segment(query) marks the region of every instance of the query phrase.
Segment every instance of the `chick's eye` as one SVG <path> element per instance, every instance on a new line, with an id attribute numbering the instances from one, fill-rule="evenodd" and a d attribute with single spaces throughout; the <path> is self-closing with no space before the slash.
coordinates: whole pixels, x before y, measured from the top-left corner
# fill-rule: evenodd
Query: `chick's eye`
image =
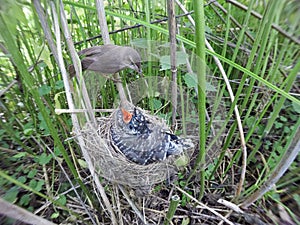
<path id="1" fill-rule="evenodd" d="M 130 130 L 134 129 L 134 126 L 131 124 L 129 124 L 128 127 Z"/>

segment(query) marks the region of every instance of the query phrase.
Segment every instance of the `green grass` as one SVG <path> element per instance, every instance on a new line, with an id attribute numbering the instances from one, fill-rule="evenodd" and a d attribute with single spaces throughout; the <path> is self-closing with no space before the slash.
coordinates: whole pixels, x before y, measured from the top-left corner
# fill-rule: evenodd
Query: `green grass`
<path id="1" fill-rule="evenodd" d="M 99 177 L 109 203 L 104 201 L 86 164 L 86 159 L 77 142 L 72 136 L 73 126 L 70 114 L 56 114 L 54 109 L 65 109 L 69 107 L 60 69 L 45 34 L 34 6 L 31 2 L 4 1 L 0 16 L 1 39 L 0 46 L 0 109 L 0 194 L 2 198 L 56 223 L 75 221 L 82 224 L 109 224 L 123 221 L 124 224 L 141 223 L 140 215 L 145 215 L 144 221 L 156 223 L 172 220 L 185 225 L 192 220 L 196 223 L 216 224 L 221 220 L 210 221 L 198 215 L 214 215 L 209 210 L 202 210 L 198 201 L 200 197 L 211 208 L 222 207 L 224 215 L 230 210 L 216 202 L 220 197 L 236 204 L 242 204 L 261 191 L 270 178 L 274 176 L 273 171 L 282 169 L 281 161 L 290 166 L 272 189 L 265 193 L 249 208 L 263 222 L 281 224 L 278 206 L 286 211 L 294 223 L 299 224 L 300 214 L 293 209 L 299 207 L 299 155 L 294 162 L 286 161 L 287 152 L 295 154 L 294 143 L 298 138 L 300 106 L 299 93 L 300 49 L 298 37 L 300 33 L 297 1 L 265 1 L 267 5 L 255 0 L 243 1 L 248 10 L 242 10 L 232 1 L 199 5 L 185 1 L 184 6 L 196 22 L 196 28 L 182 10 L 176 5 L 178 32 L 176 36 L 178 43 L 177 75 L 178 87 L 178 111 L 176 133 L 193 137 L 196 144 L 200 143 L 200 154 L 198 144 L 188 164 L 179 169 L 176 181 L 157 184 L 152 194 L 141 199 L 132 194 L 127 195 L 115 185 Z M 166 2 L 146 1 L 106 1 L 105 12 L 111 41 L 119 45 L 133 45 L 143 56 L 143 78 L 129 69 L 121 72 L 123 86 L 127 85 L 133 100 L 137 105 L 166 120 L 171 125 L 172 111 L 170 85 L 171 73 L 166 62 L 169 58 L 169 39 Z M 78 51 L 87 47 L 103 44 L 94 1 L 64 1 L 64 10 L 75 47 Z M 117 108 L 118 92 L 113 80 L 95 80 L 91 77 L 86 83 L 93 107 L 103 109 Z M 46 22 L 52 32 L 48 37 L 61 47 L 65 65 L 72 64 L 66 41 L 62 36 L 61 42 L 56 43 L 53 25 L 53 13 L 47 0 L 41 3 L 46 11 Z M 239 111 L 248 157 L 243 161 L 243 149 L 234 107 Z M 234 95 L 233 103 L 229 97 L 229 90 L 214 59 L 214 55 L 220 60 Z M 175 212 L 170 209 L 171 197 L 179 195 L 180 200 Z M 232 215 L 227 218 L 232 222 L 245 223 L 244 216 L 238 218 Z M 214 51 L 204 49 L 203 31 Z M 198 57 L 205 59 L 206 65 L 199 68 Z M 111 206 L 116 222 L 107 211 L 107 204 Z M 242 187 L 240 195 L 235 192 L 239 183 Z M 76 106 L 80 105 L 80 95 L 76 94 Z M 186 60 L 186 55 L 192 70 L 195 74 L 190 73 Z M 81 90 L 77 83 L 73 81 L 74 90 Z M 3 219 L 3 224 L 12 224 L 12 220 Z M 261 20 L 254 16 L 253 12 L 261 13 Z M 243 162 L 246 167 L 244 180 L 242 172 Z M 104 116 L 110 113 L 97 113 L 96 116 Z M 273 220 L 266 216 L 267 212 L 272 214 Z M 203 94 L 200 90 L 205 86 L 207 91 Z M 146 80 L 151 90 L 144 87 Z M 186 54 L 182 52 L 181 44 L 185 48 Z M 59 3 L 56 7 L 59 13 Z M 47 208 L 41 207 L 47 203 Z"/>

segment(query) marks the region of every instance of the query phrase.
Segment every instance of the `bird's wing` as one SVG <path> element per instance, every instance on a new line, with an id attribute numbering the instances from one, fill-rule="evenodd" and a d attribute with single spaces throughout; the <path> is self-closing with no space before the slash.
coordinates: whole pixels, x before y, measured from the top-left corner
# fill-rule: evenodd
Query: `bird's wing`
<path id="1" fill-rule="evenodd" d="M 148 164 L 157 161 L 161 161 L 165 159 L 167 154 L 166 150 L 168 147 L 168 141 L 164 139 L 165 138 L 161 135 L 157 135 L 154 133 L 149 133 L 151 134 L 146 136 L 148 137 L 144 137 L 141 135 L 128 135 L 127 137 L 123 136 L 121 147 L 121 151 L 124 153 L 127 158 L 140 164 Z"/>
<path id="2" fill-rule="evenodd" d="M 86 57 L 88 58 L 85 58 L 81 60 L 82 70 L 86 70 L 88 69 L 92 70 L 92 69 L 91 65 L 92 67 L 93 63 L 95 63 L 95 60 L 93 58 Z"/>
<path id="3" fill-rule="evenodd" d="M 120 47 L 115 45 L 109 44 L 105 45 L 99 46 L 94 46 L 83 50 L 78 52 L 78 55 L 81 56 L 89 57 L 97 55 L 98 56 L 100 56 L 108 52 L 113 50 L 114 49 Z"/>

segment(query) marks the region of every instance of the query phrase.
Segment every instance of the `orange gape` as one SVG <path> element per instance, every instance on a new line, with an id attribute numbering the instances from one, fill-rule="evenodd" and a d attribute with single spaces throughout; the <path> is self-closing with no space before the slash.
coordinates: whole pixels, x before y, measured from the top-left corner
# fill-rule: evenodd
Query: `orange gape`
<path id="1" fill-rule="evenodd" d="M 127 124 L 131 121 L 132 117 L 132 113 L 131 113 L 127 111 L 123 108 L 121 108 L 121 109 L 123 116 L 123 121 Z"/>

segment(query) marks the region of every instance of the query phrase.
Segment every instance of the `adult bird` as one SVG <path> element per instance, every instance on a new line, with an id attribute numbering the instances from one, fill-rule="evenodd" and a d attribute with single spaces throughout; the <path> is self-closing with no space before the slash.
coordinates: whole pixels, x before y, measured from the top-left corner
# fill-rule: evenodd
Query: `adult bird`
<path id="1" fill-rule="evenodd" d="M 179 155 L 185 150 L 194 146 L 190 139 L 183 139 L 173 134 L 167 129 L 158 124 L 148 121 L 141 111 L 135 108 L 132 113 L 120 107 L 114 115 L 114 122 L 110 129 L 111 140 L 116 147 L 125 155 L 125 157 L 131 161 L 141 165 L 145 165 L 156 162 L 165 160 L 169 155 Z"/>
<path id="2" fill-rule="evenodd" d="M 142 73 L 141 64 L 141 58 L 138 52 L 134 49 L 130 47 L 107 44 L 108 45 L 97 46 L 91 47 L 78 52 L 78 54 L 81 60 L 82 71 L 88 70 L 98 72 L 105 75 L 110 74 L 114 74 L 126 68 L 130 68 L 136 71 L 141 74 Z M 73 65 L 70 65 L 68 69 L 71 78 L 75 76 L 75 70 Z"/>

